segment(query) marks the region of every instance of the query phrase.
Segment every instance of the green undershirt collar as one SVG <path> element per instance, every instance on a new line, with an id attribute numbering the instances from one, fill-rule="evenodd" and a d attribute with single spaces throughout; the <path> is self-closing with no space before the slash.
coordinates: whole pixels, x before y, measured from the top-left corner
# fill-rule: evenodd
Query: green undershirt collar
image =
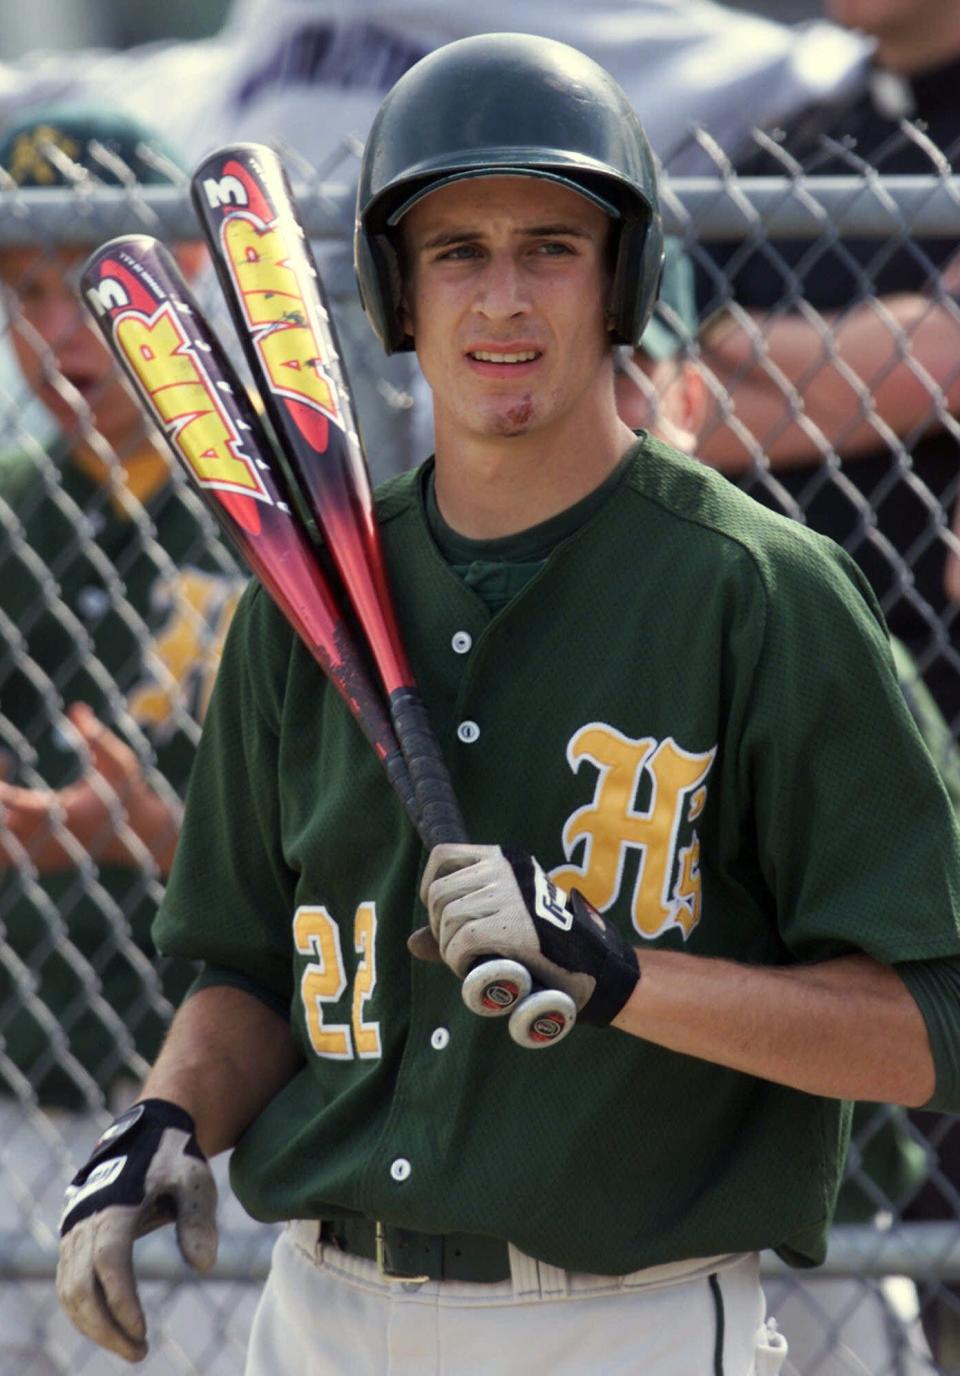
<path id="1" fill-rule="evenodd" d="M 542 567 L 555 547 L 583 526 L 603 504 L 611 491 L 616 487 L 635 452 L 632 446 L 607 478 L 583 499 L 549 519 L 510 535 L 493 539 L 474 539 L 461 535 L 444 520 L 436 500 L 434 464 L 430 463 L 425 482 L 425 506 L 428 528 L 441 554 L 452 569 L 486 604 L 492 613 L 499 611 L 530 582 Z"/>

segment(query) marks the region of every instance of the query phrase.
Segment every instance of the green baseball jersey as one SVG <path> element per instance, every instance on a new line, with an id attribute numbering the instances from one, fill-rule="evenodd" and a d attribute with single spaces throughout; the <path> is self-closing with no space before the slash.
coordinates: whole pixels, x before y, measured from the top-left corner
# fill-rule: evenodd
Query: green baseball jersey
<path id="1" fill-rule="evenodd" d="M 534 853 L 564 887 L 578 886 L 643 952 L 644 944 L 779 965 L 865 950 L 885 963 L 957 954 L 960 871 L 957 828 L 941 784 L 902 701 L 880 617 L 851 561 L 830 543 L 760 507 L 710 470 L 644 437 L 600 506 L 497 614 L 446 565 L 427 530 L 422 469 L 381 489 L 378 513 L 402 631 L 474 842 L 519 845 Z M 665 1050 L 613 1030 L 579 1027 L 559 1045 L 537 1054 L 514 1045 L 501 1022 L 468 1014 L 449 970 L 410 960 L 404 939 L 426 919 L 416 893 L 425 855 L 351 716 L 256 584 L 232 625 L 188 797 L 187 822 L 155 933 L 160 949 L 208 962 L 208 980 L 245 984 L 288 1012 L 305 1064 L 244 1134 L 233 1157 L 233 1186 L 254 1217 L 280 1219 L 354 1210 L 415 1229 L 499 1235 L 548 1263 L 612 1274 L 672 1260 L 772 1246 L 799 1265 L 821 1260 L 848 1137 L 849 1107 Z"/>
<path id="2" fill-rule="evenodd" d="M 0 664 L 1 743 L 9 781 L 28 787 L 62 787 L 78 777 L 85 765 L 76 743 L 62 727 L 62 710 L 74 701 L 86 701 L 109 726 L 143 747 L 174 793 L 184 793 L 226 626 L 242 590 L 234 564 L 214 540 L 196 501 L 174 484 L 160 455 L 146 454 L 139 467 L 144 504 L 131 496 L 126 506 L 60 451 L 40 465 L 31 455 L 5 455 L 0 464 L 0 612 L 5 621 Z M 160 889 L 141 869 L 105 865 L 32 878 L 11 869 L 0 883 L 0 934 L 6 954 L 0 961 L 0 1003 L 5 1054 L 31 1082 L 42 1103 L 80 1105 L 119 1076 L 135 1075 L 157 1051 L 169 1009 L 160 995 L 179 1000 L 195 972 L 178 962 L 165 968 L 158 983 L 149 931 Z M 22 962 L 19 986 L 14 988 L 16 964 Z"/>

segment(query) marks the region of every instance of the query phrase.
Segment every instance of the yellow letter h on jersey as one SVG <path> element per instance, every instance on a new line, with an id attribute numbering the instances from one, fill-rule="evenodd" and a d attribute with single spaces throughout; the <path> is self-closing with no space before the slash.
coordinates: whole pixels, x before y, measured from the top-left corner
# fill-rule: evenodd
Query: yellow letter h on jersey
<path id="1" fill-rule="evenodd" d="M 692 825 L 703 810 L 707 793 L 705 782 L 716 755 L 716 747 L 700 753 L 686 751 L 670 737 L 659 742 L 652 738 L 631 739 L 607 724 L 593 722 L 581 728 L 570 740 L 566 757 L 575 773 L 585 759 L 600 771 L 592 801 L 569 816 L 563 830 L 564 851 L 569 861 L 578 845 L 584 846 L 582 866 L 560 866 L 550 876 L 561 889 L 577 888 L 600 912 L 610 908 L 620 893 L 626 856 L 631 847 L 639 852 L 639 868 L 630 911 L 638 934 L 650 939 L 676 925 L 687 939 L 701 918 L 701 884 L 698 835 Z M 634 810 L 643 774 L 649 783 L 649 802 L 645 811 Z"/>

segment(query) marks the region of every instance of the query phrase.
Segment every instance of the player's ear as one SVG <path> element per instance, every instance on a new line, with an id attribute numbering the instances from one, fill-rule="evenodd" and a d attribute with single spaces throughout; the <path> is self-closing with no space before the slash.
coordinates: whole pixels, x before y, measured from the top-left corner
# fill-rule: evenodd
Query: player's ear
<path id="1" fill-rule="evenodd" d="M 188 281 L 196 278 L 200 271 L 209 261 L 205 244 L 201 240 L 181 242 L 174 247 L 174 255 L 180 267 Z"/>

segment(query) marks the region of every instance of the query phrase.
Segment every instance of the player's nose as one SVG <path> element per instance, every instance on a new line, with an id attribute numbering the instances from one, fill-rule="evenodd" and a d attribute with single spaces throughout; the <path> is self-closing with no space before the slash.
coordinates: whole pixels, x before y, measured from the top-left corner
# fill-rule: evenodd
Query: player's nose
<path id="1" fill-rule="evenodd" d="M 480 276 L 475 301 L 475 310 L 489 320 L 506 319 L 529 312 L 531 303 L 528 283 L 520 265 L 511 253 L 493 253 Z"/>

